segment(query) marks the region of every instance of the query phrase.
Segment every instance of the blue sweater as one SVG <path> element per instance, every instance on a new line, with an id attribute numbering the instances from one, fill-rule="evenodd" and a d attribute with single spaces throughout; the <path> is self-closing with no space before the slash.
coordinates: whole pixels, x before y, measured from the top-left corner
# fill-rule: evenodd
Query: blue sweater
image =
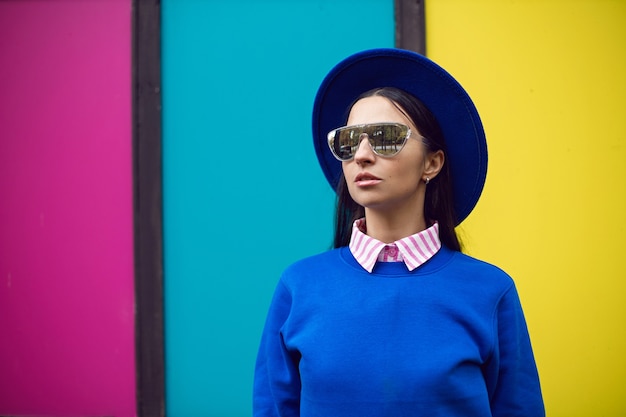
<path id="1" fill-rule="evenodd" d="M 366 273 L 346 247 L 301 260 L 287 268 L 277 286 L 267 318 L 258 354 L 254 384 L 254 416 L 348 417 L 457 416 L 461 417 L 513 416 L 536 417 L 545 415 L 538 375 L 523 313 L 514 284 L 509 276 L 496 267 L 444 247 L 429 261 L 411 273 L 403 263 L 378 263 L 372 274 Z"/>

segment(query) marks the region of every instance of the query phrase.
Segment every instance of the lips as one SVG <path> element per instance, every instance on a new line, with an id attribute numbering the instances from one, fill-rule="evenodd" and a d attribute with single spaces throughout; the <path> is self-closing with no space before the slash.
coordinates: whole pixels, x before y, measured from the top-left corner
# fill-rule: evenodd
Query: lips
<path id="1" fill-rule="evenodd" d="M 383 181 L 379 178 L 371 174 L 366 172 L 363 172 L 358 174 L 355 178 L 355 182 L 357 185 L 362 187 L 375 185 Z"/>
<path id="2" fill-rule="evenodd" d="M 380 180 L 380 178 L 366 172 L 364 172 L 358 174 L 355 179 L 355 182 L 370 180 Z"/>

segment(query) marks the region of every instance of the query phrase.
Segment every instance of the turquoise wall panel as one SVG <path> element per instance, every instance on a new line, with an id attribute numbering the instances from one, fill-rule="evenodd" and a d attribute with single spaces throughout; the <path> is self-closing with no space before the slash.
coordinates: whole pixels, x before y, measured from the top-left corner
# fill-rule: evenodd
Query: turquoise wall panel
<path id="1" fill-rule="evenodd" d="M 166 381 L 166 408 L 168 417 L 199 416 L 250 416 L 252 381 L 257 346 L 271 295 L 282 270 L 296 259 L 329 249 L 332 244 L 334 195 L 317 164 L 312 144 L 310 122 L 314 94 L 325 73 L 342 58 L 361 49 L 394 46 L 393 0 L 208 1 L 168 0 L 162 2 L 163 147 Z"/>

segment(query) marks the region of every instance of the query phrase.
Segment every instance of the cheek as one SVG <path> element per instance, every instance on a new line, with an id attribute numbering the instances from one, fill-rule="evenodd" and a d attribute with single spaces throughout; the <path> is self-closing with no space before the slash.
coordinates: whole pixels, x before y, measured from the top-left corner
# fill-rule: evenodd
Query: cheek
<path id="1" fill-rule="evenodd" d="M 341 163 L 342 167 L 342 171 L 345 178 L 348 178 L 350 174 L 350 166 L 348 163 L 344 162 Z"/>
<path id="2" fill-rule="evenodd" d="M 350 165 L 352 164 L 347 163 L 343 162 L 345 163 L 342 163 L 342 170 L 347 186 L 349 193 L 352 194 L 352 188 L 354 185 L 349 179 L 349 178 L 353 178 L 355 174 L 353 171 L 355 169 Z"/>
<path id="3" fill-rule="evenodd" d="M 412 187 L 414 183 L 418 182 L 422 174 L 422 170 L 419 162 L 414 162 L 408 163 L 403 161 L 403 163 L 397 163 L 390 167 L 388 171 L 388 178 L 390 179 L 399 180 L 406 184 L 407 187 Z"/>

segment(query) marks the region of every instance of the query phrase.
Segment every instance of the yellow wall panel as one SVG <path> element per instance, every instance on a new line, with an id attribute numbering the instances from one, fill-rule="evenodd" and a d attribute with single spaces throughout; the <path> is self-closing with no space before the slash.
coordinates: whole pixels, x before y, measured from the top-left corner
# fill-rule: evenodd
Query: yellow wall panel
<path id="1" fill-rule="evenodd" d="M 515 278 L 524 305 L 542 381 L 547 413 L 550 417 L 601 416 L 626 416 L 626 258 L 624 242 L 626 203 L 626 0 L 427 0 L 426 7 L 427 54 L 451 72 L 473 97 L 485 125 L 490 157 L 486 187 L 477 208 L 461 227 L 468 253 L 499 265 Z"/>

